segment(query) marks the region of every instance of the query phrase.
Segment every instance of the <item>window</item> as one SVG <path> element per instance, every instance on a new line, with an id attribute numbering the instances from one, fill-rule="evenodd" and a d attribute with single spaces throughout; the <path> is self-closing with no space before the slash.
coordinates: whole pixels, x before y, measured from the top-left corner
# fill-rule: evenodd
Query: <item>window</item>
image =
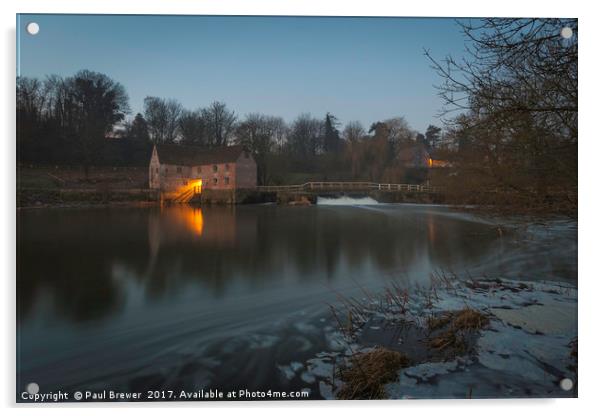
<path id="1" fill-rule="evenodd" d="M 176 169 L 177 173 L 181 173 L 182 171 L 182 169 L 179 165 Z"/>
<path id="2" fill-rule="evenodd" d="M 215 176 L 213 179 L 213 184 L 216 185 L 217 185 L 218 181 L 218 180 Z"/>
<path id="3" fill-rule="evenodd" d="M 217 172 L 218 170 L 218 166 L 217 165 L 213 165 L 213 172 Z"/>
<path id="4" fill-rule="evenodd" d="M 225 177 L 224 180 L 225 184 L 228 185 L 229 185 L 229 177 Z"/>
<path id="5" fill-rule="evenodd" d="M 225 166 L 225 170 L 228 171 L 229 171 L 229 164 L 226 164 Z"/>
<path id="6" fill-rule="evenodd" d="M 197 173 L 200 174 L 202 170 L 203 169 L 199 166 L 198 168 L 197 166 Z"/>

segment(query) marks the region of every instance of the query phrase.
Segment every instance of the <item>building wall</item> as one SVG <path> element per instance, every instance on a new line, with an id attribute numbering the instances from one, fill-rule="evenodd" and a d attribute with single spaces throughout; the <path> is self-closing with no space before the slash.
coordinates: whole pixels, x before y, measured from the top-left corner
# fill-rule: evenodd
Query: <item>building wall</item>
<path id="1" fill-rule="evenodd" d="M 153 150 L 149 166 L 149 189 L 160 189 L 160 179 L 159 175 L 160 165 L 156 150 L 154 147 Z"/>
<path id="2" fill-rule="evenodd" d="M 202 179 L 204 189 L 227 190 L 231 190 L 236 189 L 236 179 L 235 175 L 236 163 L 223 163 L 221 164 L 200 165 L 192 167 L 192 174 L 196 178 Z"/>
<path id="3" fill-rule="evenodd" d="M 165 193 L 177 193 L 182 192 L 196 180 L 202 179 L 202 188 L 214 190 L 234 190 L 238 188 L 255 188 L 257 184 L 257 167 L 253 158 L 242 153 L 236 162 L 193 166 L 185 166 L 161 164 L 157 155 L 156 149 L 154 149 L 149 166 L 149 188 L 157 189 Z"/>
<path id="4" fill-rule="evenodd" d="M 161 164 L 159 169 L 160 187 L 159 189 L 164 192 L 175 192 L 184 191 L 187 186 L 190 185 L 191 179 L 191 168 L 187 166 Z"/>
<path id="5" fill-rule="evenodd" d="M 257 166 L 255 161 L 248 153 L 242 152 L 238 159 L 236 163 L 236 187 L 239 189 L 244 189 L 255 188 L 257 185 Z"/>

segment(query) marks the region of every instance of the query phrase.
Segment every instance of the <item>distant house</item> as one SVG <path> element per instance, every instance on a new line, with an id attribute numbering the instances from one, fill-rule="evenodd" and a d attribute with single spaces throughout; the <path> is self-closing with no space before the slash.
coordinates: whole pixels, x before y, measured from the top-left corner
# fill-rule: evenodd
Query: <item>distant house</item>
<path id="1" fill-rule="evenodd" d="M 408 141 L 399 145 L 397 155 L 397 159 L 401 166 L 408 168 L 425 168 L 430 167 L 430 156 L 426 146 L 421 143 L 413 141 Z"/>
<path id="2" fill-rule="evenodd" d="M 419 142 L 407 142 L 400 145 L 397 156 L 398 161 L 404 168 L 441 168 L 450 167 L 451 163 L 445 159 L 441 153 L 436 150 L 430 149 L 424 144 Z"/>
<path id="3" fill-rule="evenodd" d="M 442 152 L 436 150 L 432 150 L 430 153 L 429 166 L 431 168 L 448 168 L 452 166 L 451 162 L 446 159 L 445 155 L 442 154 Z"/>
<path id="4" fill-rule="evenodd" d="M 149 167 L 149 187 L 158 190 L 163 194 L 180 194 L 192 190 L 195 194 L 207 189 L 214 190 L 229 190 L 255 188 L 257 184 L 257 166 L 252 156 L 240 146 L 230 146 L 207 149 L 199 147 L 176 145 L 155 145 L 151 157 Z"/>

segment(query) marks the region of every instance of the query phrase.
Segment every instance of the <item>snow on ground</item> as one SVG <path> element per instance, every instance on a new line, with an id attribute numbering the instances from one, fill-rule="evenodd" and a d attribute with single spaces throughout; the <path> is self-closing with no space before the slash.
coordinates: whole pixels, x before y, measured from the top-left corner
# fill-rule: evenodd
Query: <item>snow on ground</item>
<path id="1" fill-rule="evenodd" d="M 528 283 L 497 279 L 467 282 L 442 280 L 432 289 L 416 289 L 409 293 L 407 304 L 387 303 L 382 298 L 366 301 L 362 312 L 358 314 L 349 333 L 345 335 L 335 328 L 326 327 L 330 351 L 324 351 L 306 362 L 303 379 L 309 384 L 317 384 L 322 398 L 333 399 L 342 385 L 335 371 L 347 362 L 353 353 L 368 351 L 377 344 L 362 341 L 363 330 L 377 331 L 384 326 L 410 322 L 416 331 L 425 330 L 427 317 L 468 307 L 480 311 L 489 317 L 489 323 L 477 336 L 473 350 L 465 355 L 445 360 L 417 362 L 399 371 L 399 380 L 384 386 L 389 398 L 494 398 L 543 397 L 576 397 L 576 390 L 564 391 L 559 382 L 567 377 L 576 383 L 576 358 L 571 355 L 577 335 L 577 289 L 569 284 L 545 282 Z M 412 332 L 397 331 L 400 351 L 405 347 L 403 338 Z M 381 320 L 379 325 L 374 325 L 375 320 Z M 401 314 L 402 307 L 407 311 Z"/>

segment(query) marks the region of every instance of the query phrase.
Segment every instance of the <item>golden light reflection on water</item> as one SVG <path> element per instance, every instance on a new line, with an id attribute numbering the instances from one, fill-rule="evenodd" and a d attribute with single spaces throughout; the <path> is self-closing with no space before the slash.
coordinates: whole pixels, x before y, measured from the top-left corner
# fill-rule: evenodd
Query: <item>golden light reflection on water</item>
<path id="1" fill-rule="evenodd" d="M 202 209 L 199 207 L 190 208 L 186 210 L 184 215 L 189 229 L 194 232 L 197 236 L 201 236 L 203 232 L 204 226 L 204 221 Z"/>

